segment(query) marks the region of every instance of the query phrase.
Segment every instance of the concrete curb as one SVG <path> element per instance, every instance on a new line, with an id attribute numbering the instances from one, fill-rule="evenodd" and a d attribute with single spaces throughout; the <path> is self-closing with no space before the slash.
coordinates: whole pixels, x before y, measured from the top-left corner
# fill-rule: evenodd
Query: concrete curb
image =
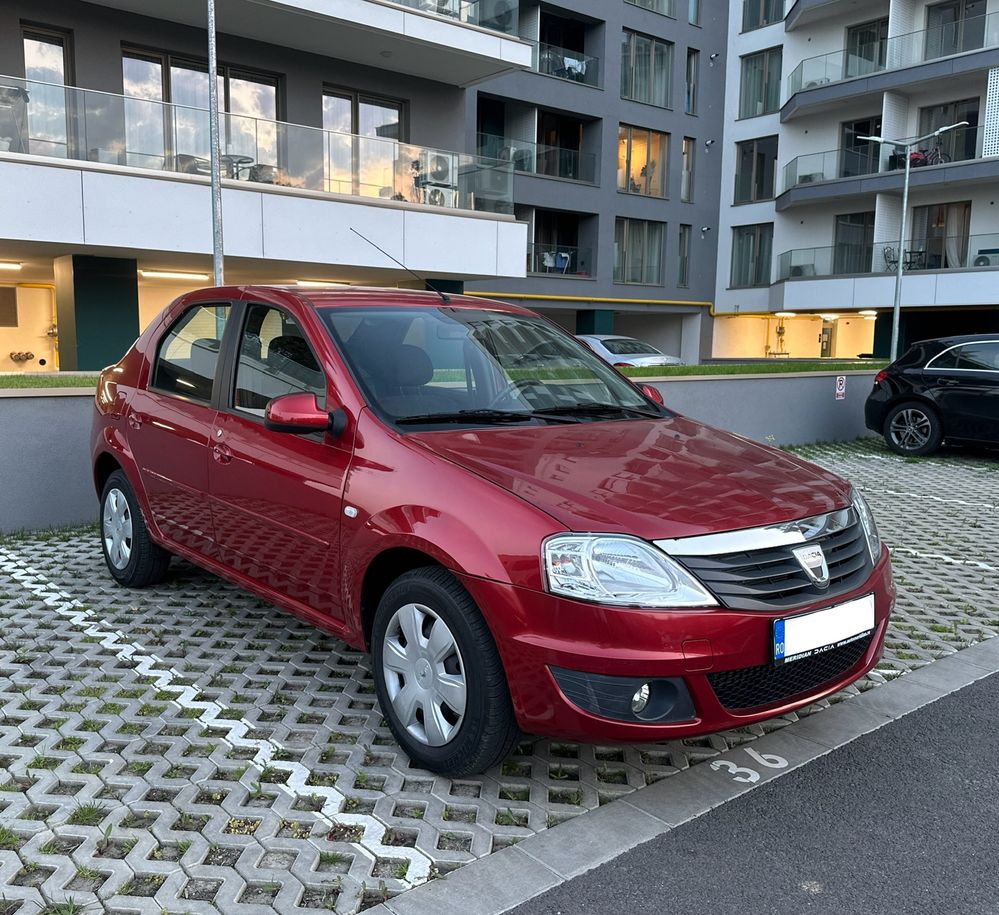
<path id="1" fill-rule="evenodd" d="M 369 915 L 467 915 L 473 902 L 476 915 L 499 915 L 737 797 L 915 711 L 999 671 L 999 638 L 978 644 L 930 664 L 895 681 L 837 705 L 704 763 L 463 867 L 446 878 L 424 884 L 369 910 Z"/>

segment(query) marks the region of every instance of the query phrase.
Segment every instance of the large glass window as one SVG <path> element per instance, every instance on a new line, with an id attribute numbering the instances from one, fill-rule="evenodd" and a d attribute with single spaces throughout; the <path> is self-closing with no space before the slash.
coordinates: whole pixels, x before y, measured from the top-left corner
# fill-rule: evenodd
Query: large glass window
<path id="1" fill-rule="evenodd" d="M 978 132 L 980 99 L 977 97 L 921 108 L 919 112 L 919 135 L 926 135 L 944 126 L 967 121 L 970 126 L 952 130 L 929 142 L 937 147 L 944 161 L 962 161 L 976 158 L 978 154 Z"/>
<path id="2" fill-rule="evenodd" d="M 696 114 L 698 103 L 698 91 L 700 60 L 700 53 L 698 49 L 688 48 L 685 87 L 685 113 L 690 114 Z"/>
<path id="3" fill-rule="evenodd" d="M 326 171 L 326 189 L 332 192 L 368 196 L 382 196 L 386 187 L 393 188 L 395 184 L 394 168 L 397 157 L 396 143 L 405 140 L 404 106 L 401 101 L 384 99 L 344 90 L 327 89 L 323 98 L 323 128 L 329 132 Z"/>
<path id="4" fill-rule="evenodd" d="M 983 47 L 986 35 L 986 0 L 946 0 L 948 1 L 927 7 L 927 28 L 925 44 L 925 56 L 927 60 Z"/>
<path id="5" fill-rule="evenodd" d="M 673 52 L 674 44 L 625 29 L 622 40 L 621 98 L 670 108 Z"/>
<path id="6" fill-rule="evenodd" d="M 838 215 L 835 222 L 835 243 L 833 255 L 833 274 L 865 273 L 871 271 L 873 247 L 875 214 L 873 210 L 857 213 Z"/>
<path id="7" fill-rule="evenodd" d="M 731 281 L 731 287 L 769 286 L 770 282 L 772 253 L 773 223 L 735 227 L 733 231 L 733 243 Z"/>
<path id="8" fill-rule="evenodd" d="M 255 303 L 248 308 L 240 344 L 233 402 L 235 408 L 261 416 L 270 400 L 291 393 L 314 393 L 320 404 L 325 404 L 326 390 L 325 376 L 311 347 L 295 320 L 280 309 Z"/>
<path id="9" fill-rule="evenodd" d="M 665 223 L 642 220 L 618 218 L 615 224 L 615 242 L 614 283 L 653 285 L 662 285 L 662 263 Z"/>
<path id="10" fill-rule="evenodd" d="M 657 197 L 665 197 L 667 187 L 669 134 L 622 124 L 619 129 L 618 164 L 618 191 Z"/>
<path id="11" fill-rule="evenodd" d="M 742 31 L 744 32 L 756 29 L 777 22 L 782 21 L 783 17 L 784 0 L 743 0 L 743 18 Z"/>
<path id="12" fill-rule="evenodd" d="M 912 239 L 904 254 L 904 265 L 909 269 L 926 269 L 957 268 L 966 266 L 968 257 L 971 202 L 965 201 L 917 207 L 912 210 Z"/>
<path id="13" fill-rule="evenodd" d="M 682 202 L 692 202 L 694 187 L 694 175 L 695 143 L 694 138 L 687 137 L 683 138 L 682 153 L 681 184 L 680 198 Z"/>
<path id="14" fill-rule="evenodd" d="M 854 77 L 880 71 L 885 68 L 888 31 L 888 17 L 850 27 L 847 31 L 847 44 L 844 77 Z"/>
<path id="15" fill-rule="evenodd" d="M 63 87 L 69 82 L 69 35 L 55 31 L 25 28 L 22 33 L 25 68 L 25 77 L 30 83 L 27 89 L 31 103 L 28 110 L 28 125 L 29 151 L 34 155 L 65 157 L 69 156 L 69 147 L 67 93 Z"/>
<path id="16" fill-rule="evenodd" d="M 679 228 L 678 241 L 678 260 L 677 283 L 678 287 L 684 288 L 689 286 L 690 251 L 692 231 L 692 225 L 681 224 Z"/>
<path id="17" fill-rule="evenodd" d="M 676 0 L 626 0 L 628 3 L 671 17 L 675 17 L 675 6 Z"/>
<path id="18" fill-rule="evenodd" d="M 691 25 L 700 25 L 701 21 L 701 0 L 688 0 L 688 20 Z"/>
<path id="19" fill-rule="evenodd" d="M 191 308 L 182 315 L 162 340 L 153 372 L 153 387 L 165 392 L 205 402 L 211 402 L 216 370 L 224 329 L 230 313 L 230 305 L 202 305 Z"/>
<path id="20" fill-rule="evenodd" d="M 734 203 L 744 203 L 772 199 L 775 192 L 776 161 L 778 150 L 778 136 L 769 136 L 737 143 L 735 191 Z"/>
<path id="21" fill-rule="evenodd" d="M 780 89 L 782 58 L 782 47 L 777 47 L 743 57 L 741 61 L 740 118 L 751 117 L 771 113 L 778 110 L 780 105 Z"/>

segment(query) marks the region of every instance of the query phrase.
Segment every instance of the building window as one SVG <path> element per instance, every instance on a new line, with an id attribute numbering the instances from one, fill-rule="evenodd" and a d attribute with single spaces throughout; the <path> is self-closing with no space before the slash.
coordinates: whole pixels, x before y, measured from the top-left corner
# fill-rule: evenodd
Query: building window
<path id="1" fill-rule="evenodd" d="M 67 90 L 62 87 L 72 82 L 70 68 L 70 34 L 56 30 L 25 27 L 22 31 L 22 39 L 25 64 L 25 77 L 29 84 L 26 88 L 31 104 L 27 117 L 28 150 L 18 136 L 16 143 L 11 145 L 11 151 L 26 152 L 36 155 L 62 157 L 69 157 L 68 103 Z"/>
<path id="2" fill-rule="evenodd" d="M 667 185 L 669 134 L 622 124 L 619 129 L 618 168 L 618 191 L 656 197 L 665 197 Z"/>
<path id="3" fill-rule="evenodd" d="M 775 194 L 775 182 L 778 136 L 770 136 L 737 143 L 735 191 L 734 203 L 744 203 L 772 199 Z"/>
<path id="4" fill-rule="evenodd" d="M 665 224 L 651 221 L 617 218 L 615 225 L 615 240 L 614 283 L 650 285 L 662 285 L 662 259 Z"/>
<path id="5" fill-rule="evenodd" d="M 663 107 L 670 107 L 671 97 L 671 81 L 673 54 L 673 44 L 645 35 L 625 30 L 622 39 L 621 97 L 627 99 Z"/>
<path id="6" fill-rule="evenodd" d="M 701 0 L 688 0 L 688 20 L 691 25 L 700 25 L 701 19 Z"/>
<path id="7" fill-rule="evenodd" d="M 926 107 L 919 110 L 919 135 L 926 135 L 942 127 L 964 121 L 968 122 L 969 126 L 950 131 L 942 135 L 932 142 L 945 157 L 943 161 L 963 161 L 976 158 L 980 104 L 980 98 L 974 98 Z"/>
<path id="8" fill-rule="evenodd" d="M 323 98 L 323 128 L 330 132 L 328 139 L 328 158 L 325 171 L 326 189 L 331 192 L 367 196 L 382 196 L 384 187 L 395 184 L 385 176 L 393 175 L 398 154 L 397 143 L 406 140 L 405 110 L 402 101 L 384 99 L 344 90 L 327 89 Z"/>
<path id="9" fill-rule="evenodd" d="M 692 226 L 685 224 L 681 224 L 679 228 L 678 243 L 678 266 L 677 283 L 678 287 L 685 288 L 689 286 L 689 267 Z"/>
<path id="10" fill-rule="evenodd" d="M 676 0 L 625 0 L 630 4 L 659 13 L 666 16 L 675 17 L 675 6 Z"/>
<path id="11" fill-rule="evenodd" d="M 681 186 L 680 198 L 682 202 L 693 202 L 695 139 L 686 136 L 683 140 L 682 153 Z"/>
<path id="12" fill-rule="evenodd" d="M 743 17 L 742 32 L 749 31 L 782 21 L 783 15 L 784 0 L 743 0 Z"/>
<path id="13" fill-rule="evenodd" d="M 731 286 L 735 288 L 766 286 L 770 285 L 772 249 L 773 223 L 734 227 L 731 279 Z"/>
<path id="14" fill-rule="evenodd" d="M 739 117 L 743 118 L 761 115 L 777 111 L 780 106 L 780 84 L 782 60 L 782 48 L 776 47 L 741 58 L 741 84 Z"/>
<path id="15" fill-rule="evenodd" d="M 685 86 L 685 113 L 690 114 L 696 114 L 700 63 L 700 52 L 696 49 L 688 48 L 687 53 L 686 79 Z"/>

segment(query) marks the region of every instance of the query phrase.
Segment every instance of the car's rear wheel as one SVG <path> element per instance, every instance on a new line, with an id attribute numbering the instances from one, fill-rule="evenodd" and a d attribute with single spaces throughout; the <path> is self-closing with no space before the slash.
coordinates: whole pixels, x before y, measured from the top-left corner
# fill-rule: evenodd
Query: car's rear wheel
<path id="1" fill-rule="evenodd" d="M 940 446 L 943 436 L 942 425 L 935 411 L 923 404 L 911 401 L 895 405 L 886 416 L 884 427 L 884 437 L 889 447 L 898 454 L 909 456 L 923 456 L 935 452 Z"/>
<path id="2" fill-rule="evenodd" d="M 372 630 L 372 655 L 378 699 L 393 735 L 416 765 L 442 774 L 463 775 L 482 772 L 507 756 L 519 736 L 503 667 L 490 631 L 470 595 L 448 571 L 439 567 L 424 567 L 407 572 L 389 586 L 378 605 Z"/>
<path id="3" fill-rule="evenodd" d="M 116 469 L 109 477 L 103 489 L 100 506 L 101 540 L 103 553 L 109 572 L 119 583 L 129 587 L 142 587 L 159 582 L 165 577 L 171 555 L 152 541 L 136 496 L 124 472 Z"/>

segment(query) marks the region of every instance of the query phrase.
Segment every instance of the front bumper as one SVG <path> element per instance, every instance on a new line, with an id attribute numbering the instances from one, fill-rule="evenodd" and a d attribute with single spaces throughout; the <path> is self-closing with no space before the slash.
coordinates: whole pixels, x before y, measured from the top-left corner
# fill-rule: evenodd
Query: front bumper
<path id="1" fill-rule="evenodd" d="M 888 621 L 896 595 L 886 548 L 869 578 L 858 588 L 827 602 L 818 601 L 790 611 L 738 611 L 721 608 L 687 611 L 646 611 L 591 605 L 483 579 L 463 577 L 462 581 L 486 616 L 504 664 L 518 723 L 526 732 L 562 739 L 589 742 L 652 742 L 703 734 L 740 726 L 792 711 L 846 687 L 872 668 L 881 656 Z M 772 620 L 841 603 L 871 593 L 875 596 L 875 631 L 866 646 L 858 649 L 859 658 L 827 680 L 747 711 L 725 707 L 712 686 L 709 675 L 760 667 L 770 664 Z M 587 712 L 569 700 L 559 687 L 551 668 L 616 677 L 643 678 L 682 678 L 694 706 L 694 717 L 674 724 L 614 720 Z"/>

